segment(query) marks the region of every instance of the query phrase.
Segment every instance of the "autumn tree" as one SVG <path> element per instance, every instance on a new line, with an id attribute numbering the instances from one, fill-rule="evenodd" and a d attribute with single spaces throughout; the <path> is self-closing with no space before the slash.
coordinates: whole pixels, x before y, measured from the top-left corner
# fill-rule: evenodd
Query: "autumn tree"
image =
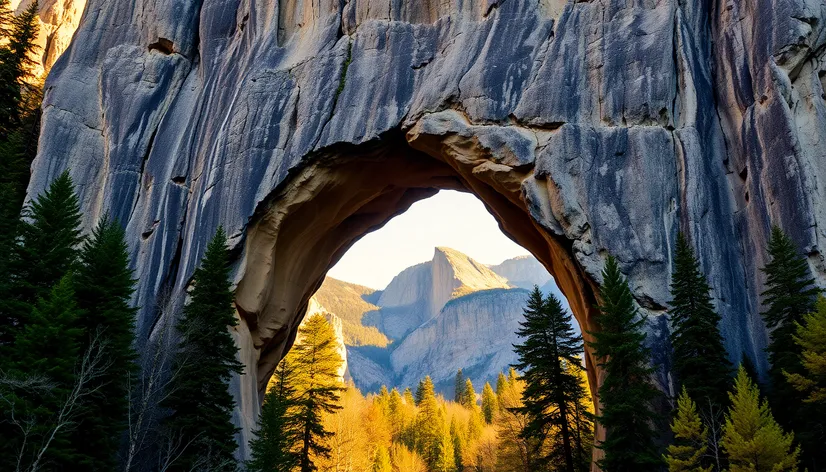
<path id="1" fill-rule="evenodd" d="M 598 392 L 602 405 L 601 415 L 597 419 L 606 428 L 606 439 L 597 446 L 604 451 L 604 458 L 598 462 L 600 467 L 607 472 L 628 470 L 650 470 L 660 466 L 661 462 L 655 443 L 656 433 L 653 425 L 656 417 L 651 404 L 661 393 L 651 384 L 650 354 L 644 343 L 646 334 L 642 331 L 643 320 L 635 306 L 632 294 L 615 258 L 609 255 L 603 274 L 603 282 L 600 292 L 601 302 L 597 319 L 599 330 L 590 334 L 596 339 L 591 345 L 606 375 Z"/>
<path id="2" fill-rule="evenodd" d="M 340 409 L 339 400 L 344 387 L 339 376 L 339 370 L 343 360 L 339 352 L 334 330 L 322 315 L 316 314 L 307 318 L 299 329 L 298 341 L 285 358 L 294 365 L 297 372 L 297 384 L 298 398 L 296 404 L 296 409 L 301 428 L 301 438 L 299 450 L 299 469 L 303 472 L 310 472 L 316 470 L 313 457 L 326 457 L 330 454 L 326 441 L 332 434 L 324 428 L 323 417 Z"/>
<path id="3" fill-rule="evenodd" d="M 707 449 L 708 429 L 702 422 L 695 403 L 689 396 L 686 387 L 683 388 L 677 402 L 677 412 L 671 424 L 671 429 L 674 435 L 674 444 L 668 446 L 667 453 L 664 458 L 670 472 L 711 472 L 714 467 L 710 465 L 705 467 L 702 465 Z"/>
<path id="4" fill-rule="evenodd" d="M 727 413 L 723 429 L 722 446 L 728 457 L 731 472 L 772 472 L 788 470 L 797 470 L 800 448 L 793 448 L 793 435 L 785 432 L 774 419 L 767 403 L 760 401 L 758 390 L 741 366 L 737 375 L 733 392 L 729 393 L 731 405 Z"/>
<path id="5" fill-rule="evenodd" d="M 484 420 L 488 424 L 492 424 L 494 416 L 498 409 L 497 398 L 489 382 L 486 382 L 483 388 L 482 399 L 482 412 Z"/>

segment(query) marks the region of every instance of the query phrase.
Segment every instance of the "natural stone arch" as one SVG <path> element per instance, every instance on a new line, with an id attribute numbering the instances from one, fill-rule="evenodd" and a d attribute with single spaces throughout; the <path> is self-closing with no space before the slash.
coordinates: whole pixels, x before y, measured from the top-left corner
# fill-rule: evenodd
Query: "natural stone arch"
<path id="1" fill-rule="evenodd" d="M 392 131 L 376 142 L 357 146 L 341 146 L 319 154 L 263 205 L 247 230 L 236 297 L 237 308 L 249 331 L 252 342 L 259 355 L 255 374 L 260 398 L 275 367 L 291 345 L 310 298 L 320 285 L 327 271 L 356 240 L 408 209 L 411 204 L 444 189 L 465 191 L 476 195 L 496 218 L 504 232 L 540 260 L 554 277 L 567 298 L 587 340 L 595 327 L 595 284 L 575 261 L 568 241 L 542 228 L 532 216 L 522 187 L 534 179 L 532 169 L 495 162 L 474 136 L 427 134 L 416 126 L 406 134 Z M 587 349 L 590 385 L 596 385 L 596 365 Z"/>

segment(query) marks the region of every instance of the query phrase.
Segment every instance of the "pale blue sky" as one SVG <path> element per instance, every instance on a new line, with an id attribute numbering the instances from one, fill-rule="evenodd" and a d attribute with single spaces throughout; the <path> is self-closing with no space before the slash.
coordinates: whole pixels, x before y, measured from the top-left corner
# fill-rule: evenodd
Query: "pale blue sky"
<path id="1" fill-rule="evenodd" d="M 496 264 L 515 256 L 529 254 L 526 250 L 512 241 L 501 232 L 493 216 L 489 214 L 480 200 L 471 194 L 454 191 L 441 191 L 436 196 L 414 203 L 408 211 L 392 220 L 382 228 L 365 236 L 352 247 L 328 273 L 331 277 L 381 290 L 400 272 L 407 267 L 432 259 L 434 247 L 445 246 L 458 250 L 483 263 Z"/>

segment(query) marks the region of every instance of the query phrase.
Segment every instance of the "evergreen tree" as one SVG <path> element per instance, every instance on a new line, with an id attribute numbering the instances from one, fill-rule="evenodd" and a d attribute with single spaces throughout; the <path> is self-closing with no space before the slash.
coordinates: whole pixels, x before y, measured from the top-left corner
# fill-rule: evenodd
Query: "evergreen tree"
<path id="1" fill-rule="evenodd" d="M 404 401 L 409 405 L 415 405 L 416 403 L 415 399 L 410 388 L 408 387 L 404 389 L 403 397 Z"/>
<path id="2" fill-rule="evenodd" d="M 10 422 L 15 418 L 31 427 L 27 437 L 22 436 L 22 429 L 15 429 L 12 435 L 4 435 L 4 440 L 0 446 L 0 464 L 6 463 L 1 470 L 26 470 L 34 464 L 25 465 L 20 469 L 14 463 L 20 450 L 22 459 L 34 463 L 37 449 L 45 446 L 51 437 L 45 455 L 39 462 L 43 467 L 47 464 L 55 470 L 69 470 L 75 455 L 69 440 L 69 422 L 78 415 L 67 416 L 69 412 L 64 410 L 62 419 L 59 414 L 75 387 L 80 331 L 76 326 L 79 310 L 76 305 L 71 275 L 65 275 L 45 298 L 40 299 L 31 312 L 27 326 L 18 336 L 15 345 L 15 350 L 20 356 L 15 369 L 15 377 L 22 380 L 33 373 L 41 374 L 50 384 L 50 389 L 16 392 L 12 395 L 11 405 L 4 405 L 4 420 Z"/>
<path id="3" fill-rule="evenodd" d="M 804 316 L 803 324 L 796 324 L 796 332 L 795 341 L 801 348 L 801 363 L 804 368 L 804 375 L 798 374 L 786 373 L 788 381 L 800 392 L 806 394 L 805 402 L 826 406 L 826 298 L 819 296 L 817 304 L 817 309 L 812 313 Z"/>
<path id="4" fill-rule="evenodd" d="M 773 418 L 767 404 L 759 401 L 759 393 L 741 365 L 735 382 L 734 391 L 730 394 L 731 406 L 727 414 L 723 429 L 722 446 L 728 457 L 731 472 L 771 472 L 791 470 L 797 470 L 798 462 L 799 448 L 792 449 L 793 437 L 791 433 L 786 434 Z"/>
<path id="5" fill-rule="evenodd" d="M 667 447 L 667 454 L 664 458 L 670 472 L 712 472 L 713 466 L 702 467 L 702 462 L 707 450 L 708 429 L 702 423 L 695 404 L 688 395 L 687 388 L 684 386 L 678 400 L 678 406 L 676 415 L 671 425 L 671 429 L 674 434 L 675 443 Z"/>
<path id="6" fill-rule="evenodd" d="M 790 385 L 804 395 L 805 413 L 810 414 L 810 443 L 815 444 L 826 444 L 826 298 L 820 296 L 817 303 L 817 308 L 815 312 L 804 316 L 804 323 L 795 325 L 797 334 L 794 338 L 801 350 L 801 364 L 803 368 L 803 374 L 784 372 Z"/>
<path id="7" fill-rule="evenodd" d="M 696 399 L 702 404 L 706 404 L 708 400 L 717 405 L 725 405 L 728 391 L 731 383 L 732 367 L 728 359 L 718 325 L 721 319 L 714 308 L 709 294 L 710 288 L 692 249 L 681 232 L 678 236 L 671 286 L 672 297 L 670 314 L 673 327 L 671 335 L 674 357 L 674 371 L 679 382 L 687 391 L 689 397 Z"/>
<path id="8" fill-rule="evenodd" d="M 495 412 L 498 410 L 497 398 L 489 382 L 486 382 L 483 389 L 482 398 L 482 412 L 485 423 L 492 424 Z"/>
<path id="9" fill-rule="evenodd" d="M 458 369 L 455 377 L 454 384 L 454 402 L 463 405 L 466 403 L 464 398 L 465 388 L 465 378 L 463 374 L 462 369 Z"/>
<path id="10" fill-rule="evenodd" d="M 461 397 L 462 401 L 461 405 L 468 409 L 472 409 L 477 406 L 477 396 L 472 382 L 469 378 L 465 378 L 465 383 Z"/>
<path id="11" fill-rule="evenodd" d="M 419 410 L 416 419 L 416 426 L 417 434 L 416 449 L 424 460 L 430 471 L 441 471 L 451 470 L 447 464 L 453 464 L 455 457 L 453 446 L 443 412 L 436 397 L 433 382 L 428 375 L 419 385 L 417 392 Z"/>
<path id="12" fill-rule="evenodd" d="M 233 373 L 241 374 L 243 366 L 236 358 L 238 350 L 228 328 L 237 325 L 230 280 L 229 253 L 223 228 L 219 228 L 206 250 L 199 268 L 195 271 L 191 299 L 177 325 L 181 338 L 173 369 L 176 375 L 170 383 L 170 390 L 162 405 L 172 411 L 165 423 L 168 430 L 185 448 L 169 470 L 174 471 L 185 471 L 204 468 L 214 471 L 233 471 L 237 469 L 234 458 L 237 445 L 235 438 L 236 429 L 230 421 L 235 402 L 227 387 Z"/>
<path id="13" fill-rule="evenodd" d="M 787 429 L 796 431 L 803 445 L 804 462 L 814 467 L 816 463 L 826 464 L 826 450 L 817 439 L 823 433 L 817 431 L 817 422 L 812 413 L 802 402 L 801 395 L 788 381 L 784 373 L 805 375 L 801 360 L 801 349 L 794 339 L 797 324 L 802 324 L 805 315 L 813 311 L 819 291 L 810 273 L 805 257 L 801 254 L 793 241 L 776 226 L 772 230 L 768 248 L 770 261 L 763 270 L 767 278 L 763 304 L 766 309 L 762 314 L 768 328 L 772 328 L 768 350 L 770 365 L 769 375 L 770 381 L 769 400 L 778 421 Z"/>
<path id="14" fill-rule="evenodd" d="M 431 377 L 426 375 L 425 379 L 419 381 L 416 391 L 415 396 L 415 402 L 418 407 L 424 398 L 428 391 L 432 391 L 434 388 Z"/>
<path id="15" fill-rule="evenodd" d="M 78 271 L 74 280 L 78 306 L 82 310 L 77 323 L 82 332 L 79 347 L 81 353 L 87 352 L 99 343 L 103 343 L 102 351 L 110 364 L 108 369 L 90 382 L 89 389 L 94 392 L 85 400 L 80 422 L 73 428 L 72 439 L 78 460 L 74 466 L 78 470 L 114 470 L 121 437 L 127 426 L 129 387 L 136 372 L 136 354 L 133 348 L 136 310 L 130 303 L 135 281 L 129 268 L 129 257 L 123 228 L 116 222 L 104 216 L 82 248 Z"/>
<path id="16" fill-rule="evenodd" d="M 291 472 L 298 466 L 299 458 L 297 451 L 297 445 L 301 443 L 302 435 L 301 423 L 295 413 L 297 398 L 297 394 L 293 385 L 296 381 L 295 370 L 288 359 L 283 359 L 278 365 L 275 371 L 268 391 L 265 396 L 259 419 L 258 428 L 255 432 L 256 436 L 250 443 L 252 459 L 246 464 L 248 472 Z"/>
<path id="17" fill-rule="evenodd" d="M 35 0 L 30 6 L 19 15 L 7 15 L 2 19 L 9 22 L 5 36 L 5 44 L 0 45 L 0 139 L 6 139 L 14 127 L 19 125 L 21 117 L 20 105 L 27 78 L 31 78 L 30 70 L 33 63 L 29 56 L 34 49 L 39 27 L 38 4 Z M 0 6 L 4 11 L 7 7 L 8 2 L 3 2 Z"/>
<path id="18" fill-rule="evenodd" d="M 591 334 L 595 340 L 591 345 L 606 375 L 599 390 L 602 408 L 598 421 L 606 428 L 606 438 L 599 446 L 606 456 L 598 463 L 605 472 L 652 470 L 659 466 L 661 462 L 655 446 L 656 433 L 652 425 L 656 417 L 650 404 L 660 395 L 657 389 L 651 385 L 651 373 L 649 351 L 644 345 L 645 335 L 641 329 L 644 322 L 634 305 L 633 297 L 614 257 L 609 255 L 603 274 L 603 284 L 600 291 L 600 315 L 596 320 L 600 330 Z"/>
<path id="19" fill-rule="evenodd" d="M 299 451 L 299 469 L 303 472 L 315 471 L 314 457 L 329 457 L 330 451 L 325 442 L 332 434 L 325 429 L 323 421 L 325 414 L 333 413 L 341 408 L 338 404 L 344 387 L 338 373 L 343 360 L 339 354 L 334 330 L 322 315 L 316 314 L 306 319 L 299 329 L 298 341 L 286 357 L 296 367 L 298 384 L 297 416 L 300 422 L 301 436 Z"/>
<path id="20" fill-rule="evenodd" d="M 504 374 L 500 372 L 497 377 L 496 388 L 495 392 L 498 399 L 502 397 L 506 391 L 508 387 L 508 383 L 507 379 Z M 499 411 L 501 411 L 502 407 L 501 401 L 499 404 L 498 402 Z"/>
<path id="21" fill-rule="evenodd" d="M 19 225 L 19 242 L 14 247 L 14 251 L 8 264 L 9 271 L 5 282 L 9 284 L 5 299 L 0 300 L 0 346 L 9 346 L 18 332 L 26 326 L 28 315 L 38 298 L 46 298 L 51 290 L 76 264 L 79 244 L 81 240 L 79 203 L 69 174 L 65 172 L 49 185 L 45 192 L 36 198 L 23 213 L 28 218 Z"/>
<path id="22" fill-rule="evenodd" d="M 524 406 L 517 410 L 529 419 L 522 432 L 524 438 L 537 440 L 537 444 L 550 443 L 546 453 L 536 452 L 537 464 L 550 464 L 554 470 L 573 472 L 582 470 L 575 458 L 585 452 L 576 450 L 575 411 L 584 391 L 580 377 L 571 373 L 565 366 L 579 363 L 582 350 L 582 338 L 575 333 L 571 324 L 571 316 L 562 307 L 558 299 L 551 294 L 546 300 L 536 285 L 524 311 L 524 318 L 517 333 L 523 343 L 514 346 L 520 362 L 515 366 L 523 371 L 526 384 L 523 394 Z M 550 436 L 550 432 L 559 432 Z"/>

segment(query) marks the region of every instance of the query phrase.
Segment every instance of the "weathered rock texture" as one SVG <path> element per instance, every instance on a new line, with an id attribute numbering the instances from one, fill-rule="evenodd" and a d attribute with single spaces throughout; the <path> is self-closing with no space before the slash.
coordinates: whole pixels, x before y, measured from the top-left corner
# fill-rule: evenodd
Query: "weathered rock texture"
<path id="1" fill-rule="evenodd" d="M 39 33 L 35 42 L 36 47 L 32 59 L 34 63 L 32 73 L 38 78 L 44 76 L 60 56 L 68 47 L 81 18 L 87 0 L 39 0 L 38 4 L 39 20 Z M 19 14 L 32 4 L 34 0 L 11 0 L 8 5 L 14 13 Z"/>
<path id="2" fill-rule="evenodd" d="M 343 334 L 347 346 L 349 373 L 360 390 L 378 392 L 381 387 L 414 388 L 420 379 L 431 375 L 438 391 L 446 396 L 453 396 L 454 376 L 460 368 L 480 387 L 486 381 L 495 382 L 497 373 L 506 371 L 516 361 L 513 344 L 520 342 L 516 332 L 529 294 L 493 268 L 558 293 L 555 282 L 545 268 L 534 258 L 529 256 L 506 260 L 500 265 L 488 267 L 453 249 L 442 247 L 435 249 L 432 260 L 403 270 L 381 293 L 328 277 L 311 299 L 308 310 L 317 310 L 318 300 L 332 302 L 354 322 L 345 324 Z M 371 328 L 393 341 L 382 344 L 380 339 L 357 335 Z M 366 343 L 361 340 L 378 339 L 379 342 Z M 376 299 L 375 305 L 366 302 L 366 299 Z"/>
<path id="3" fill-rule="evenodd" d="M 826 186 L 824 71 L 826 12 L 820 2 L 805 0 L 599 0 L 572 2 L 560 0 L 318 0 L 89 0 L 73 43 L 54 66 L 46 88 L 42 135 L 29 193 L 38 194 L 61 170 L 70 169 L 79 189 L 87 226 L 107 211 L 127 225 L 138 285 L 139 335 L 151 337 L 158 318 L 174 315 L 206 242 L 220 223 L 228 230 L 236 251 L 237 303 L 241 325 L 235 329 L 248 371 L 234 384 L 239 399 L 261 391 L 269 373 L 290 344 L 308 300 L 328 269 L 354 240 L 439 188 L 464 189 L 481 198 L 505 229 L 553 273 L 582 326 L 592 330 L 594 295 L 606 254 L 616 254 L 649 321 L 657 362 L 664 361 L 670 256 L 678 229 L 684 231 L 697 249 L 723 319 L 721 327 L 732 358 L 747 352 L 765 370 L 766 331 L 758 313 L 767 230 L 772 223 L 782 226 L 806 252 L 820 283 L 826 281 L 822 250 L 826 213 L 821 192 Z M 257 411 L 245 400 L 243 440 Z"/>

